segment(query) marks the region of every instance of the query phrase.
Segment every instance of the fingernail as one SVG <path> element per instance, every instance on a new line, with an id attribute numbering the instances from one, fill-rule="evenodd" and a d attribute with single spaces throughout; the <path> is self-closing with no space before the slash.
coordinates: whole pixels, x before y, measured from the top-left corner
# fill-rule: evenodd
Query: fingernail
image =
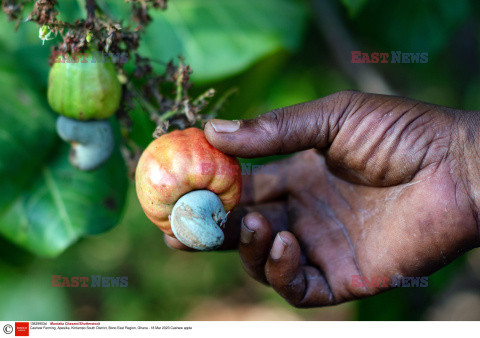
<path id="1" fill-rule="evenodd" d="M 277 235 L 274 241 L 270 254 L 273 259 L 279 259 L 283 254 L 286 248 L 287 244 L 282 239 L 280 234 L 277 234 Z"/>
<path id="2" fill-rule="evenodd" d="M 241 225 L 240 241 L 244 244 L 249 244 L 251 241 L 253 237 L 254 231 L 250 229 L 245 225 L 244 218 L 242 218 Z"/>
<path id="3" fill-rule="evenodd" d="M 230 120 L 213 119 L 209 121 L 215 131 L 218 133 L 229 133 L 234 132 L 238 130 L 240 126 L 240 122 L 237 120 L 230 121 Z"/>

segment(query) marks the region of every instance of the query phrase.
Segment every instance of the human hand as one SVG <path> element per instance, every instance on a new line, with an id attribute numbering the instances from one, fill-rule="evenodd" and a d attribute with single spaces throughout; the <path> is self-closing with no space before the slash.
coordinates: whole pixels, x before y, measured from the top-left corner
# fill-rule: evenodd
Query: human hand
<path id="1" fill-rule="evenodd" d="M 249 158 L 301 152 L 278 163 L 278 174 L 245 176 L 241 210 L 253 211 L 244 216 L 241 228 L 238 216 L 230 219 L 227 229 L 225 248 L 237 247 L 246 270 L 256 280 L 269 284 L 292 305 L 300 307 L 331 305 L 383 292 L 389 288 L 385 285 L 356 287 L 352 281 L 356 275 L 369 280 L 397 276 L 425 276 L 447 264 L 466 251 L 480 245 L 477 200 L 480 196 L 479 160 L 474 135 L 479 131 L 477 119 L 471 112 L 455 110 L 398 97 L 349 92 L 339 92 L 322 99 L 269 112 L 254 119 L 237 122 L 214 120 L 205 126 L 207 140 L 221 151 L 234 156 Z M 186 249 L 177 240 L 167 237 L 167 242 L 172 248 Z"/>

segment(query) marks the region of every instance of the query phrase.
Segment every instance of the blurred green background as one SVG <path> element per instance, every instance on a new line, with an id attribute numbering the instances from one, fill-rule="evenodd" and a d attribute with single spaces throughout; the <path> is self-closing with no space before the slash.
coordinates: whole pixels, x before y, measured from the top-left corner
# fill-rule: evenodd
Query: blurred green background
<path id="1" fill-rule="evenodd" d="M 0 13 L 0 226 L 0 320 L 338 320 L 369 320 L 480 319 L 480 256 L 477 249 L 431 276 L 428 289 L 397 289 L 368 299 L 326 308 L 299 310 L 291 307 L 270 289 L 254 282 L 243 271 L 236 252 L 192 254 L 172 251 L 165 246 L 161 232 L 147 220 L 137 200 L 133 183 L 127 179 L 126 170 L 119 152 L 101 169 L 93 173 L 81 173 L 72 168 L 67 161 L 67 151 L 54 132 L 55 115 L 45 102 L 51 40 L 43 46 L 38 37 L 38 27 L 31 23 L 22 23 L 15 33 L 13 23 Z M 393 1 L 371 0 L 261 0 L 170 0 L 167 12 L 152 12 L 153 21 L 142 40 L 140 52 L 156 60 L 159 71 L 165 62 L 181 54 L 193 68 L 194 92 L 199 93 L 212 86 L 220 94 L 236 89 L 221 111 L 220 117 L 232 119 L 252 117 L 272 109 L 313 99 L 346 89 L 393 93 L 442 105 L 467 109 L 480 108 L 479 40 L 480 4 L 473 0 L 415 0 Z M 428 52 L 428 64 L 350 64 L 351 50 L 367 52 Z M 51 288 L 51 275 L 74 276 L 128 276 L 128 288 Z M 59 0 L 61 19 L 70 20 L 86 15 L 79 6 L 83 1 Z M 98 0 L 104 12 L 127 19 L 128 8 L 120 1 Z M 150 131 L 139 119 L 134 126 L 134 138 L 141 143 L 150 141 Z"/>

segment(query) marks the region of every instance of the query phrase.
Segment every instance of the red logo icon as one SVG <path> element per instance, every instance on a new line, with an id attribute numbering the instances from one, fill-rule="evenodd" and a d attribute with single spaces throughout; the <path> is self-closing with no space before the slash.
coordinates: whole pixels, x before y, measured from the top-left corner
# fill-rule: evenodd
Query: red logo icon
<path id="1" fill-rule="evenodd" d="M 29 336 L 29 322 L 15 322 L 15 336 Z"/>

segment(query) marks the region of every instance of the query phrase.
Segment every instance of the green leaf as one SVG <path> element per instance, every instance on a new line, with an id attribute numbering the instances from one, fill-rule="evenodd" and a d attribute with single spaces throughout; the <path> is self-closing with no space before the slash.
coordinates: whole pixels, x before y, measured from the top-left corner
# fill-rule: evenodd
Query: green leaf
<path id="1" fill-rule="evenodd" d="M 35 184 L 27 191 L 18 198 L 13 206 L 3 217 L 0 221 L 0 232 L 15 243 L 39 255 L 46 256 L 53 256 L 57 255 L 83 235 L 97 234 L 106 231 L 117 224 L 123 207 L 127 188 L 126 171 L 118 149 L 106 165 L 93 172 L 83 172 L 72 167 L 68 161 L 68 147 L 65 145 L 54 160 L 46 166 L 39 168 Z"/>
<path id="2" fill-rule="evenodd" d="M 194 71 L 193 78 L 199 81 L 206 81 L 223 78 L 243 70 L 259 59 L 276 51 L 285 49 L 292 50 L 298 47 L 302 40 L 303 29 L 306 21 L 306 10 L 300 1 L 290 0 L 202 0 L 178 0 L 169 2 L 167 11 L 152 11 L 153 22 L 148 26 L 145 37 L 142 41 L 140 52 L 156 60 L 167 61 L 181 55 L 185 57 L 187 63 L 191 65 Z"/>
<path id="3" fill-rule="evenodd" d="M 150 118 L 146 112 L 142 110 L 140 106 L 137 106 L 129 112 L 132 122 L 131 132 L 130 132 L 129 136 L 134 143 L 141 147 L 146 148 L 152 141 L 152 137 L 154 130 L 155 132 L 156 125 Z"/>
<path id="4" fill-rule="evenodd" d="M 363 8 L 366 4 L 368 0 L 340 0 L 345 7 L 346 7 L 348 11 L 350 16 L 353 17 L 357 15 Z"/>
<path id="5" fill-rule="evenodd" d="M 46 107 L 44 103 L 19 74 L 15 72 L 16 66 L 4 53 L 0 60 L 0 86 L 2 90 L 0 94 L 0 185 L 2 189 L 0 196 L 0 215 L 8 206 L 29 183 L 32 176 L 36 175 L 40 166 L 46 161 L 48 155 L 52 150 L 55 144 L 55 117 Z"/>

